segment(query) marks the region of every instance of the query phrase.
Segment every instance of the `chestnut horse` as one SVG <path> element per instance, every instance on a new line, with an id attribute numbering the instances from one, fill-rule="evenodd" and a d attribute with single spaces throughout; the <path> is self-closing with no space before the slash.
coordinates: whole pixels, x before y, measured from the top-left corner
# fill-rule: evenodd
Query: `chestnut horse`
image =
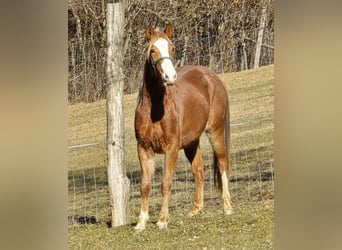
<path id="1" fill-rule="evenodd" d="M 137 150 L 141 168 L 141 208 L 138 222 L 135 228 L 138 232 L 144 230 L 149 217 L 148 210 L 148 202 L 151 186 L 151 179 L 154 173 L 154 163 L 153 159 L 154 153 L 165 153 L 165 165 L 162 180 L 161 189 L 163 200 L 160 214 L 157 225 L 160 229 L 167 228 L 168 214 L 168 198 L 170 194 L 172 180 L 176 165 L 179 150 L 184 149 L 186 157 L 190 161 L 195 182 L 195 191 L 193 207 L 188 215 L 192 216 L 200 212 L 203 208 L 204 176 L 204 163 L 200 152 L 199 140 L 202 133 L 206 131 L 213 149 L 216 181 L 222 193 L 224 214 L 229 215 L 233 213 L 228 186 L 229 166 L 229 141 L 230 137 L 228 96 L 225 87 L 218 77 L 206 67 L 200 66 L 185 66 L 174 69 L 174 46 L 170 40 L 173 34 L 173 26 L 169 23 L 163 32 L 155 29 L 148 25 L 145 30 L 145 34 L 148 44 L 143 79 L 143 84 L 140 90 L 135 116 L 135 133 L 137 141 Z"/>

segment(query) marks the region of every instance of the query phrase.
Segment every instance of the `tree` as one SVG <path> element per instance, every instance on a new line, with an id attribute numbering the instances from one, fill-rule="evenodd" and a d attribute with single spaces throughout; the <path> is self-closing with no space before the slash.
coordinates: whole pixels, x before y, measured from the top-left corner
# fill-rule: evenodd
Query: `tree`
<path id="1" fill-rule="evenodd" d="M 256 45 L 254 65 L 254 68 L 259 68 L 260 57 L 262 44 L 263 36 L 265 27 L 266 19 L 266 10 L 267 6 L 265 5 L 262 9 L 260 20 L 260 26 L 258 31 L 258 35 Z"/>

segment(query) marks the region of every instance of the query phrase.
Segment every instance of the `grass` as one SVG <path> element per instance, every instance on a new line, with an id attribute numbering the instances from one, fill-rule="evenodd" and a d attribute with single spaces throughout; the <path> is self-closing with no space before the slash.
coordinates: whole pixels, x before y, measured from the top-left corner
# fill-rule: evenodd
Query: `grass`
<path id="1" fill-rule="evenodd" d="M 230 98 L 231 122 L 232 133 L 231 138 L 231 161 L 230 188 L 235 214 L 229 217 L 223 217 L 220 194 L 213 188 L 211 148 L 205 135 L 200 139 L 203 157 L 206 163 L 205 194 L 205 212 L 193 218 L 188 218 L 186 215 L 192 204 L 194 183 L 191 171 L 183 152 L 180 151 L 170 199 L 170 222 L 167 230 L 159 231 L 155 225 L 161 205 L 160 185 L 163 162 L 163 156 L 156 155 L 156 172 L 153 182 L 150 203 L 150 221 L 145 232 L 138 234 L 133 232 L 133 226 L 137 221 L 140 203 L 139 183 L 140 179 L 140 170 L 136 152 L 136 145 L 133 126 L 136 95 L 127 95 L 124 99 L 125 125 L 125 163 L 127 174 L 131 181 L 130 200 L 131 225 L 117 228 L 108 228 L 106 224 L 109 220 L 109 207 L 106 168 L 106 117 L 105 100 L 89 104 L 83 103 L 69 106 L 69 205 L 68 209 L 69 219 L 69 249 L 119 249 L 132 248 L 161 249 L 272 249 L 274 221 L 273 212 L 274 191 L 273 168 L 273 141 L 274 81 L 274 65 L 269 65 L 258 69 L 219 75 L 226 85 Z M 79 218 L 88 219 L 96 217 L 98 224 L 81 224 Z"/>
<path id="2" fill-rule="evenodd" d="M 174 249 L 274 249 L 273 233 L 274 227 L 273 205 L 270 201 L 262 204 L 256 204 L 237 207 L 234 215 L 227 217 L 222 215 L 222 211 L 210 210 L 197 216 L 190 218 L 182 214 L 173 215 L 171 219 L 167 230 L 159 230 L 154 224 L 157 218 L 152 218 L 152 223 L 149 223 L 147 229 L 141 233 L 135 233 L 132 225 L 115 228 L 108 228 L 104 225 L 95 225 L 83 226 L 69 230 L 69 248 L 72 249 Z"/>

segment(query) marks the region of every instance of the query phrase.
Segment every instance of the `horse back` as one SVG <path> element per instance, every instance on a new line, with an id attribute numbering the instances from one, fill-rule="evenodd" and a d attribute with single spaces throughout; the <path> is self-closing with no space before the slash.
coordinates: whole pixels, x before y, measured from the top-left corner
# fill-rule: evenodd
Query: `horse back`
<path id="1" fill-rule="evenodd" d="M 208 95 L 208 98 L 216 98 L 216 97 L 224 99 L 228 99 L 227 93 L 224 85 L 217 75 L 208 68 L 203 66 L 193 65 L 186 65 L 176 69 L 178 76 L 176 84 L 186 87 L 191 85 L 198 92 L 193 95 L 200 94 L 204 94 Z"/>
<path id="2" fill-rule="evenodd" d="M 191 111 L 198 110 L 200 109 L 200 114 L 205 113 L 221 111 L 228 110 L 228 95 L 226 89 L 224 85 L 217 75 L 208 68 L 203 66 L 188 65 L 177 68 L 177 72 L 178 76 L 177 80 L 176 85 L 179 89 L 183 89 L 182 93 L 185 93 L 183 102 L 185 103 L 189 100 L 191 100 L 192 107 Z"/>

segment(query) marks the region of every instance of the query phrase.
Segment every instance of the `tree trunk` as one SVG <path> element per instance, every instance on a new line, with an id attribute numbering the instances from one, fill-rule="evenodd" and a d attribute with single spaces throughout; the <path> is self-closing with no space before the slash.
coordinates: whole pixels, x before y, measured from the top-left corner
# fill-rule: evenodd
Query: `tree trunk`
<path id="1" fill-rule="evenodd" d="M 266 6 L 262 8 L 262 10 L 260 22 L 260 27 L 258 33 L 257 41 L 256 44 L 256 48 L 254 64 L 254 68 L 259 68 L 260 57 L 262 44 L 263 35 L 265 26 L 266 18 Z"/>
<path id="2" fill-rule="evenodd" d="M 243 29 L 242 36 L 242 58 L 241 62 L 242 60 L 242 65 L 241 70 L 248 70 L 248 61 L 246 48 L 245 37 L 245 32 Z"/>
<path id="3" fill-rule="evenodd" d="M 123 69 L 123 41 L 124 19 L 124 9 L 122 3 L 111 3 L 107 5 L 107 79 L 108 83 L 107 96 L 107 129 L 108 151 L 108 181 L 110 196 L 111 216 L 111 223 L 112 227 L 128 224 L 129 220 L 128 205 L 129 192 L 130 182 L 126 175 L 126 171 L 124 165 L 124 141 L 123 132 L 124 128 L 123 107 L 123 90 L 124 86 Z"/>
<path id="4" fill-rule="evenodd" d="M 180 66 L 183 66 L 185 64 L 185 60 L 187 53 L 188 45 L 188 41 L 189 39 L 188 35 L 185 35 L 184 40 L 184 45 L 182 53 L 182 57 L 180 62 Z"/>

